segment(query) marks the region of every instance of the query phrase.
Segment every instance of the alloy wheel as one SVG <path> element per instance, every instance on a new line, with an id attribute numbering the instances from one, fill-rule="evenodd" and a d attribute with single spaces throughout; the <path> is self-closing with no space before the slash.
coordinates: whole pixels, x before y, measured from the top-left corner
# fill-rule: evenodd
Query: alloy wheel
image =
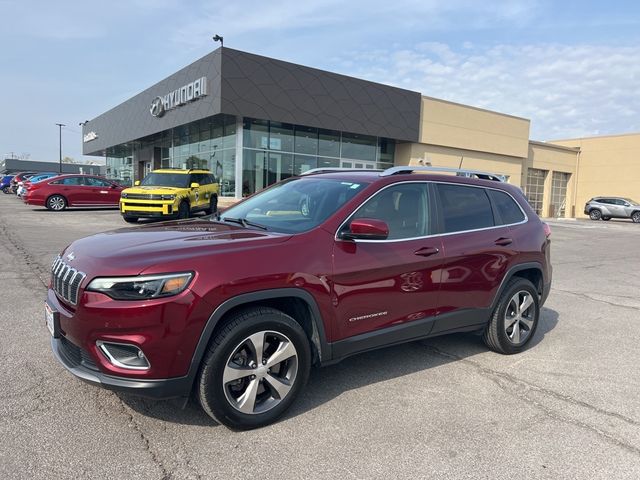
<path id="1" fill-rule="evenodd" d="M 523 344 L 528 338 L 535 323 L 535 318 L 536 312 L 533 298 L 530 292 L 524 290 L 520 290 L 512 296 L 505 311 L 504 324 L 504 330 L 510 342 L 515 345 Z"/>
<path id="2" fill-rule="evenodd" d="M 632 221 L 635 223 L 640 223 L 640 212 L 635 212 L 632 216 Z"/>
<path id="3" fill-rule="evenodd" d="M 602 215 L 600 211 L 595 209 L 589 213 L 590 218 L 593 220 L 598 220 L 600 219 Z"/>
<path id="4" fill-rule="evenodd" d="M 261 331 L 251 335 L 238 344 L 226 362 L 223 374 L 223 388 L 227 400 L 233 408 L 245 414 L 261 414 L 274 408 L 288 395 L 295 382 L 298 369 L 298 354 L 294 345 L 284 334 L 273 331 Z"/>
<path id="5" fill-rule="evenodd" d="M 49 199 L 49 205 L 52 210 L 59 211 L 65 208 L 65 199 L 59 196 L 54 196 Z"/>

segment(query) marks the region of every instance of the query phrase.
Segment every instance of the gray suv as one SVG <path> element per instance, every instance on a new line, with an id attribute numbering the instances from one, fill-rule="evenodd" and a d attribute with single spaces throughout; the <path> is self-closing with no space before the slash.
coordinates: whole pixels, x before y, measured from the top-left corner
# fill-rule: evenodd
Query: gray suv
<path id="1" fill-rule="evenodd" d="M 617 197 L 595 197 L 588 201 L 585 206 L 584 213 L 588 215 L 593 220 L 603 220 L 607 221 L 613 218 L 630 218 L 635 223 L 640 223 L 640 203 L 627 198 Z"/>

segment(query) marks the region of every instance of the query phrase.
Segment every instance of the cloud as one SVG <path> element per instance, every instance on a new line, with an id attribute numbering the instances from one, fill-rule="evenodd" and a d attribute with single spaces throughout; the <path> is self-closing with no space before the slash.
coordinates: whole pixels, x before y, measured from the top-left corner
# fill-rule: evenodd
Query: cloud
<path id="1" fill-rule="evenodd" d="M 542 139 L 640 131 L 640 97 L 637 93 L 640 79 L 640 46 L 566 45 L 558 44 L 477 46 L 467 43 L 456 49 L 443 43 L 421 43 L 410 49 L 354 53 L 344 57 L 341 70 L 345 73 L 418 91 L 426 95 L 525 117 L 532 119 L 532 137 Z"/>

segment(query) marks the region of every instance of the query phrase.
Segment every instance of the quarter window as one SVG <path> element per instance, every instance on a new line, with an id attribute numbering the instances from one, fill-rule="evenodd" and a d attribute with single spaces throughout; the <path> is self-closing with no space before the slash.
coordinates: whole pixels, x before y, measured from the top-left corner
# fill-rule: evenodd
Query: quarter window
<path id="1" fill-rule="evenodd" d="M 443 223 L 442 227 L 443 233 L 448 233 L 486 228 L 494 226 L 494 221 L 493 214 L 490 202 L 486 192 L 483 188 L 444 184 L 437 184 L 437 189 Z"/>
<path id="2" fill-rule="evenodd" d="M 488 193 L 497 211 L 498 215 L 497 222 L 502 225 L 507 225 L 522 222 L 525 218 L 520 208 L 510 195 L 496 190 L 487 190 Z"/>
<path id="3" fill-rule="evenodd" d="M 370 218 L 384 221 L 389 226 L 389 234 L 388 239 L 404 239 L 422 237 L 430 234 L 427 197 L 427 185 L 420 183 L 411 183 L 393 186 L 383 190 L 370 199 L 355 212 L 351 219 L 364 218 Z"/>

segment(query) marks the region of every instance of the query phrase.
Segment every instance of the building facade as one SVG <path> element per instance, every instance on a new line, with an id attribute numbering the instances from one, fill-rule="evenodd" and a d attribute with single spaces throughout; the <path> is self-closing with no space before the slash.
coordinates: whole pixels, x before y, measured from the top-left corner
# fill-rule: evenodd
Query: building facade
<path id="1" fill-rule="evenodd" d="M 50 162 L 16 159 L 12 158 L 8 158 L 0 162 L 0 175 L 11 174 L 22 172 L 60 172 L 60 164 L 57 162 Z M 89 164 L 78 164 L 62 163 L 62 174 L 80 174 L 103 175 L 106 169 L 105 165 Z"/>
<path id="2" fill-rule="evenodd" d="M 425 96 L 419 93 L 225 48 L 218 49 L 87 123 L 83 127 L 83 154 L 103 156 L 106 160 L 106 176 L 131 184 L 155 168 L 203 168 L 211 170 L 220 182 L 222 203 L 235 201 L 276 182 L 317 167 L 384 168 L 396 165 L 426 165 L 477 169 L 501 174 L 523 189 L 537 213 L 544 217 L 581 217 L 583 202 L 596 195 L 619 195 L 639 197 L 637 180 L 629 181 L 628 173 L 638 180 L 640 135 L 544 142 L 529 140 L 530 120 Z"/>

